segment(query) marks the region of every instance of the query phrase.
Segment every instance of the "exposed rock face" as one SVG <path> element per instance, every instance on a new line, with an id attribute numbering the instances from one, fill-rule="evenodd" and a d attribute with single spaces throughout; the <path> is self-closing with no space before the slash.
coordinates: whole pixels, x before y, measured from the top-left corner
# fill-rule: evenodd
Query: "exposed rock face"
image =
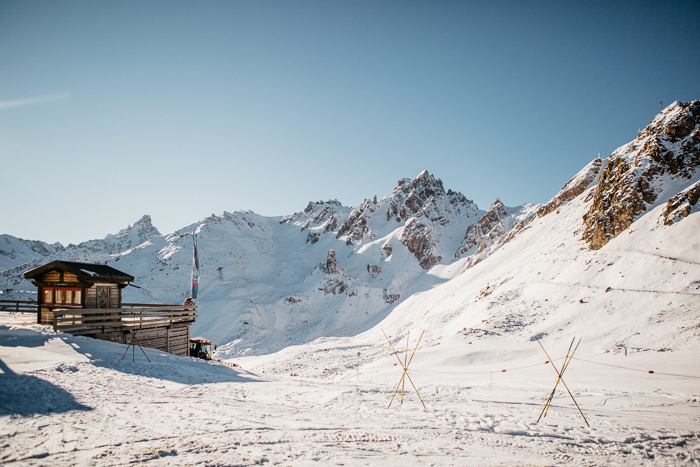
<path id="1" fill-rule="evenodd" d="M 539 208 L 537 212 L 537 216 L 541 217 L 550 213 L 558 208 L 563 204 L 578 196 L 582 193 L 597 180 L 602 168 L 607 162 L 599 158 L 594 160 L 585 167 L 562 188 L 558 194 L 547 203 Z"/>
<path id="2" fill-rule="evenodd" d="M 390 290 L 391 289 L 384 289 L 383 292 L 383 298 L 384 302 L 388 305 L 390 305 L 394 303 L 400 299 L 400 295 L 398 292 Z"/>
<path id="3" fill-rule="evenodd" d="M 493 204 L 489 212 L 476 223 L 469 227 L 462 244 L 455 254 L 456 258 L 463 257 L 468 251 L 473 251 L 465 265 L 466 269 L 472 267 L 485 259 L 520 233 L 537 217 L 535 205 L 526 204 L 516 208 L 506 208 L 498 199 Z"/>
<path id="4" fill-rule="evenodd" d="M 681 220 L 689 215 L 693 212 L 700 210 L 700 206 L 697 205 L 700 198 L 700 180 L 673 197 L 667 202 L 666 206 L 661 215 L 664 225 L 670 225 Z"/>
<path id="5" fill-rule="evenodd" d="M 386 235 L 386 227 L 382 226 L 383 222 L 397 223 L 396 229 L 400 229 L 403 222 L 400 241 L 416 258 L 421 268 L 428 269 L 443 258 L 444 252 L 440 253 L 441 235 L 447 235 L 449 239 L 454 238 L 455 229 L 459 229 L 458 235 L 462 235 L 470 217 L 475 217 L 481 214 L 476 205 L 461 194 L 450 190 L 445 192 L 442 182 L 424 170 L 413 180 L 405 178 L 399 181 L 390 198 L 384 198 L 380 201 L 367 199 L 359 206 L 353 209 L 339 228 L 336 237 L 345 241 L 347 245 L 358 245 L 366 241 L 375 239 L 378 232 L 373 232 L 372 228 L 382 231 L 382 235 Z M 386 260 L 392 253 L 392 245 L 386 244 L 381 247 L 380 260 Z M 386 208 L 386 220 L 379 219 Z M 448 251 L 450 255 L 454 246 L 450 246 Z M 310 238 L 311 243 L 317 239 Z"/>
<path id="6" fill-rule="evenodd" d="M 379 207 L 376 201 L 376 196 L 373 202 L 366 198 L 361 205 L 353 209 L 347 219 L 343 222 L 338 231 L 336 238 L 345 237 L 346 244 L 356 244 L 367 238 L 372 238 L 371 232 L 367 222 Z"/>
<path id="7" fill-rule="evenodd" d="M 372 265 L 368 264 L 367 266 L 367 270 L 371 277 L 376 277 L 382 270 L 381 266 L 377 265 Z"/>
<path id="8" fill-rule="evenodd" d="M 325 282 L 319 290 L 323 291 L 326 296 L 330 294 L 334 295 L 338 295 L 343 293 L 349 288 L 349 284 L 345 281 L 340 280 L 332 278 L 325 281 Z"/>
<path id="9" fill-rule="evenodd" d="M 423 269 L 428 269 L 443 259 L 435 251 L 440 239 L 440 227 L 444 227 L 450 223 L 450 218 L 467 217 L 476 213 L 478 209 L 472 201 L 468 200 L 460 193 L 451 191 L 445 192 L 442 182 L 431 175 L 427 171 L 423 171 L 414 180 L 404 179 L 400 180 L 391 197 L 387 211 L 387 220 L 394 218 L 398 222 L 407 221 L 400 240 L 416 258 Z"/>
<path id="10" fill-rule="evenodd" d="M 328 255 L 326 261 L 318 265 L 319 269 L 326 274 L 342 274 L 342 268 L 338 265 L 335 254 L 335 250 L 329 250 Z"/>
<path id="11" fill-rule="evenodd" d="M 590 209 L 584 217 L 584 227 L 583 239 L 587 241 L 592 249 L 598 249 L 623 231 L 656 200 L 663 188 L 662 178 L 687 180 L 691 178 L 700 164 L 700 100 L 689 103 L 675 102 L 665 109 L 630 143 L 616 150 L 610 157 L 607 165 L 601 174 Z"/>
<path id="12" fill-rule="evenodd" d="M 392 194 L 387 212 L 387 221 L 396 216 L 396 221 L 406 220 L 415 215 L 420 211 L 427 200 L 434 197 L 444 195 L 445 193 L 441 180 L 437 179 L 426 171 L 422 171 L 413 181 L 407 178 L 400 179 Z"/>
<path id="13" fill-rule="evenodd" d="M 438 256 L 434 255 L 433 251 L 436 246 L 436 241 L 432 230 L 430 224 L 422 223 L 416 219 L 411 219 L 407 224 L 402 234 L 401 241 L 416 258 L 423 269 L 428 269 L 442 260 L 442 256 Z"/>
<path id="14" fill-rule="evenodd" d="M 350 285 L 344 276 L 344 272 L 337 262 L 334 250 L 330 249 L 328 253 L 326 261 L 319 264 L 316 268 L 326 275 L 332 277 L 325 277 L 321 282 L 318 290 L 323 291 L 325 295 L 336 295 L 344 293 L 348 289 Z"/>
<path id="15" fill-rule="evenodd" d="M 382 246 L 380 250 L 380 258 L 383 262 L 384 261 L 390 257 L 392 255 L 393 249 L 391 245 L 387 243 Z"/>
<path id="16" fill-rule="evenodd" d="M 506 217 L 507 213 L 499 198 L 491 206 L 488 212 L 476 222 L 468 227 L 462 243 L 455 254 L 455 258 L 459 258 L 470 249 L 479 244 L 482 238 L 498 225 L 502 219 Z M 480 248 L 478 252 L 484 250 Z"/>
<path id="17" fill-rule="evenodd" d="M 308 230 L 306 242 L 313 245 L 319 241 L 323 234 L 330 232 L 334 232 L 338 227 L 338 223 L 342 217 L 341 211 L 344 209 L 339 201 L 335 200 L 327 200 L 329 201 L 310 202 L 302 212 L 298 212 L 292 215 L 283 217 L 279 224 L 295 224 L 300 226 L 302 231 Z"/>

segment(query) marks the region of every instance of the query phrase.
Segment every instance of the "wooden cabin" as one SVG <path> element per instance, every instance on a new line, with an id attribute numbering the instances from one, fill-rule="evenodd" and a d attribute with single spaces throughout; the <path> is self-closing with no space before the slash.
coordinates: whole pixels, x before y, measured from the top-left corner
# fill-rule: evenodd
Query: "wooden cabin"
<path id="1" fill-rule="evenodd" d="M 54 330 L 127 344 L 136 343 L 141 346 L 157 349 L 178 355 L 187 356 L 189 349 L 189 327 L 196 319 L 197 305 L 122 304 L 122 291 L 135 277 L 105 265 L 64 261 L 55 261 L 23 273 L 38 289 L 38 323 L 52 325 Z"/>
<path id="2" fill-rule="evenodd" d="M 29 279 L 38 289 L 39 314 L 37 320 L 39 324 L 54 324 L 54 315 L 53 310 L 57 309 L 61 310 L 79 308 L 97 309 L 122 307 L 122 289 L 126 287 L 128 282 L 134 281 L 134 277 L 109 266 L 97 264 L 62 261 L 54 261 L 47 264 L 31 270 L 24 273 L 25 278 Z"/>

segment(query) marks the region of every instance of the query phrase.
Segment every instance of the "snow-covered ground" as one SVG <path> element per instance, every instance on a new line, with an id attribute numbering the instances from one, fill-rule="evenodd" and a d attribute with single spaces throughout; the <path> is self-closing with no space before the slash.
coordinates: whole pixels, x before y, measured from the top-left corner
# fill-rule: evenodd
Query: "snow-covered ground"
<path id="1" fill-rule="evenodd" d="M 591 425 L 587 427 L 567 394 L 560 387 L 546 418 L 535 423 L 557 377 L 536 343 L 524 341 L 522 354 L 499 351 L 497 343 L 481 347 L 482 362 L 455 361 L 458 356 L 434 346 L 419 349 L 408 370 L 427 408 L 407 384 L 403 405 L 398 398 L 387 408 L 402 371 L 379 335 L 372 333 L 382 351 L 367 359 L 362 353 L 366 346 L 330 341 L 308 345 L 292 362 L 281 354 L 257 365 L 265 367 L 285 360 L 299 376 L 235 368 L 146 349 L 151 363 L 136 349 L 134 363 L 131 352 L 122 360 L 126 346 L 55 333 L 44 327 L 0 327 L 0 358 L 2 365 L 0 400 L 0 460 L 5 465 L 123 465 L 146 461 L 153 465 L 452 465 L 697 465 L 700 461 L 700 386 L 697 379 L 665 375 L 697 373 L 696 351 L 599 355 L 583 343 L 563 377 Z M 558 364 L 568 348 L 567 339 L 544 339 L 545 346 Z M 357 351 L 361 352 L 359 368 L 330 371 L 338 361 L 357 359 Z M 639 369 L 635 371 L 593 364 L 588 361 Z M 410 334 L 412 347 L 419 336 Z M 404 356 L 405 344 L 396 348 Z"/>

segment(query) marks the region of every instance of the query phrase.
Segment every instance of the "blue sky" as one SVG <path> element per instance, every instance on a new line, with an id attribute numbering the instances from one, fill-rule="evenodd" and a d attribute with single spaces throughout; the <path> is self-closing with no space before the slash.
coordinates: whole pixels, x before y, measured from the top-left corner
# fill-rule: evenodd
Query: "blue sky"
<path id="1" fill-rule="evenodd" d="M 309 200 L 335 199 L 354 207 L 365 198 L 389 196 L 399 178 L 414 177 L 424 168 L 486 210 L 497 196 L 508 206 L 548 201 L 584 164 L 632 140 L 665 104 L 700 98 L 700 4 L 696 2 L 488 2 L 347 1 L 64 2 L 0 1 L 0 163 L 3 183 L 0 233 L 52 242 L 75 243 L 117 232 L 148 213 L 163 234 L 215 213 L 245 209 L 270 217 L 302 210 Z"/>

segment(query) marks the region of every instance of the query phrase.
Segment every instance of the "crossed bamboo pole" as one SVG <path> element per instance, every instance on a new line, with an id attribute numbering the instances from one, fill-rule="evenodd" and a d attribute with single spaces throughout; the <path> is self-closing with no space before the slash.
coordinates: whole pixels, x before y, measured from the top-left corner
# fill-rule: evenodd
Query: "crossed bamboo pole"
<path id="1" fill-rule="evenodd" d="M 575 340 L 574 336 L 568 350 L 564 361 L 562 365 L 561 371 L 558 370 L 555 364 L 537 337 L 535 335 L 535 338 L 547 357 L 558 376 L 556 383 L 545 404 L 536 423 L 538 423 L 543 416 L 546 417 L 548 411 L 559 383 L 561 381 L 577 408 L 587 426 L 590 427 L 585 417 L 568 387 L 563 379 L 563 375 L 568 366 L 573 358 L 573 356 L 581 341 L 581 338 L 572 351 L 571 350 Z"/>
<path id="2" fill-rule="evenodd" d="M 408 368 L 417 350 L 419 344 L 425 331 L 422 332 L 410 359 L 408 359 L 408 348 L 410 331 L 407 336 L 407 343 L 404 361 L 401 361 L 397 351 L 394 349 L 393 345 L 382 328 L 382 331 L 390 345 L 400 364 L 403 369 L 403 373 L 389 404 L 388 408 L 390 408 L 398 391 L 399 387 L 401 387 L 401 403 L 403 403 L 404 394 L 405 378 L 408 377 L 409 381 L 413 387 L 421 402 L 425 409 L 426 407 L 419 393 L 408 372 Z"/>

